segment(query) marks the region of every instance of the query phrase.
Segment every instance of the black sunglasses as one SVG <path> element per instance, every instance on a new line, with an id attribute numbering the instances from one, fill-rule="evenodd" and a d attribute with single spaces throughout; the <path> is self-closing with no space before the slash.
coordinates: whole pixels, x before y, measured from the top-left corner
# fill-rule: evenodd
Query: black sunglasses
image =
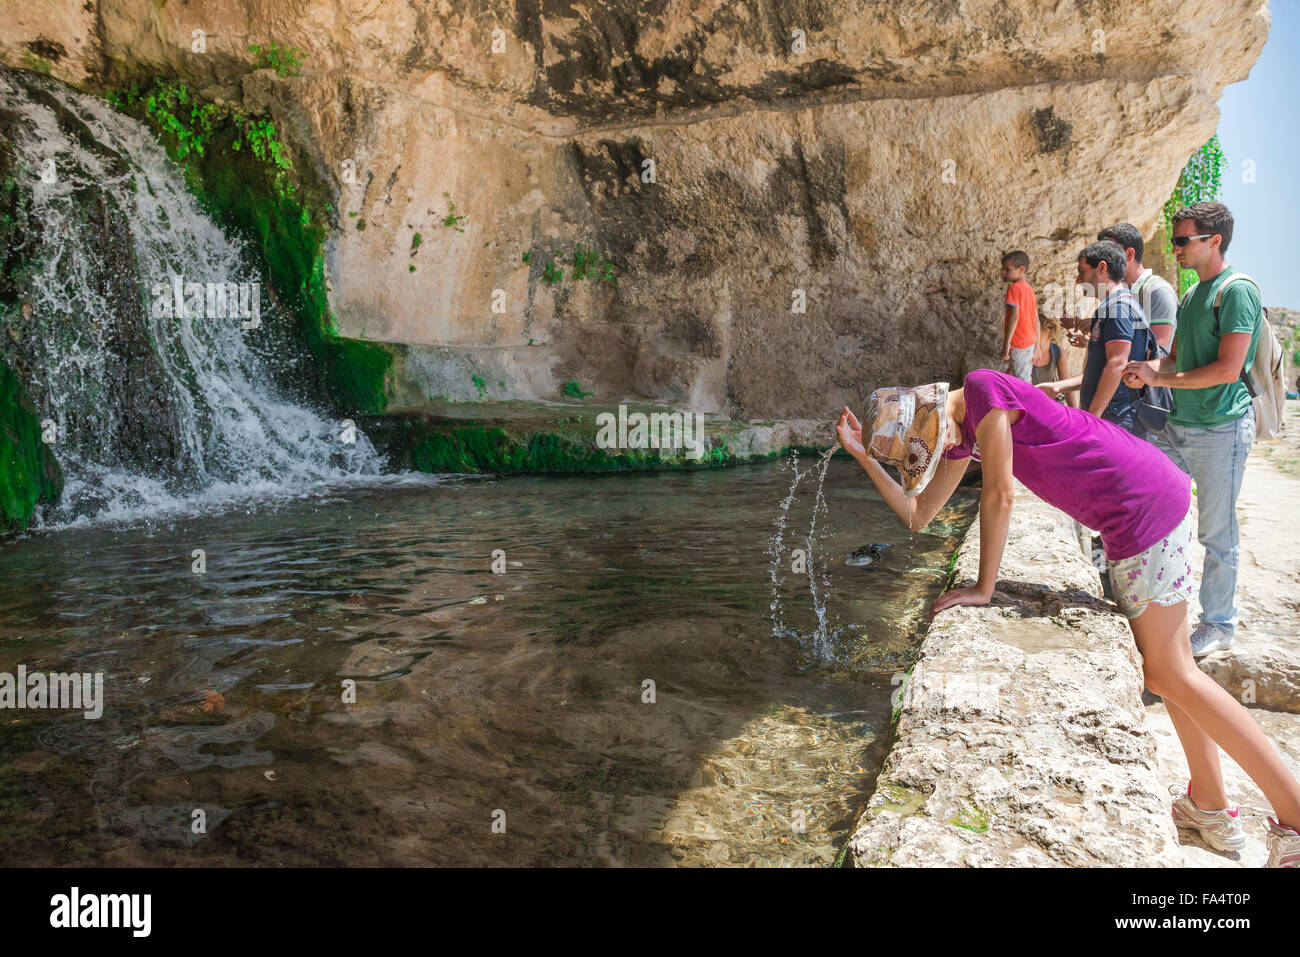
<path id="1" fill-rule="evenodd" d="M 1192 239 L 1207 239 L 1216 234 L 1200 234 L 1198 235 L 1172 237 L 1171 241 L 1172 245 L 1179 248 L 1187 246 Z"/>

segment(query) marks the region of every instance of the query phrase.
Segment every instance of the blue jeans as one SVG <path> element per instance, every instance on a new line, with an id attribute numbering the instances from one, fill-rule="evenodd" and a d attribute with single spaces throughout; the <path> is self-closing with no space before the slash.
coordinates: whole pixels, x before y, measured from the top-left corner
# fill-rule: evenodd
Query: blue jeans
<path id="1" fill-rule="evenodd" d="M 1153 441 L 1177 466 L 1193 478 L 1197 488 L 1198 538 L 1206 550 L 1199 592 L 1201 611 L 1200 621 L 1214 626 L 1232 635 L 1239 621 L 1235 599 L 1239 558 L 1239 534 L 1235 506 L 1241 487 L 1246 462 L 1256 431 L 1253 409 L 1235 421 L 1211 428 L 1181 427 L 1169 421 L 1161 432 L 1154 434 Z"/>
<path id="2" fill-rule="evenodd" d="M 1108 409 L 1106 414 L 1101 417 L 1105 420 L 1112 423 L 1138 437 L 1147 440 L 1151 440 L 1151 434 L 1139 423 L 1136 410 L 1131 407 L 1120 417 L 1110 417 Z"/>

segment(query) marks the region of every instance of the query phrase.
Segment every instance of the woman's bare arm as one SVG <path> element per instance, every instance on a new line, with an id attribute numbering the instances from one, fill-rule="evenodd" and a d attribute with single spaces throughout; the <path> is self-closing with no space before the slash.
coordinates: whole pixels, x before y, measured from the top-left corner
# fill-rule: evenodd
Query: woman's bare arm
<path id="1" fill-rule="evenodd" d="M 938 466 L 935 475 L 923 491 L 913 499 L 908 499 L 901 485 L 891 477 L 883 466 L 868 455 L 856 459 L 871 478 L 881 495 L 909 531 L 914 532 L 922 530 L 948 501 L 967 469 L 970 460 L 943 459 Z"/>
<path id="2" fill-rule="evenodd" d="M 978 579 L 974 587 L 950 590 L 935 600 L 931 609 L 936 613 L 946 608 L 961 605 L 980 605 L 988 603 L 993 596 L 1007 537 L 1010 515 L 1014 498 L 1014 480 L 1012 474 L 1012 457 L 1011 416 L 1021 416 L 1019 410 L 1013 413 L 1000 409 L 992 409 L 982 419 L 976 431 L 976 439 L 980 447 L 983 475 L 980 505 L 980 555 Z"/>
<path id="3" fill-rule="evenodd" d="M 869 475 L 882 497 L 909 531 L 919 531 L 927 525 L 948 500 L 968 468 L 968 460 L 942 459 L 931 481 L 921 493 L 913 499 L 908 499 L 901 485 L 891 477 L 884 467 L 866 451 L 862 439 L 861 426 L 856 417 L 846 407 L 837 425 L 837 431 L 841 444 Z"/>
<path id="4" fill-rule="evenodd" d="M 934 612 L 953 606 L 986 604 L 992 598 L 1008 533 L 1010 514 L 1014 499 L 1011 427 L 1023 412 L 992 408 L 981 421 L 976 431 L 976 440 L 981 450 L 983 477 L 980 508 L 981 531 L 979 578 L 973 588 L 951 590 L 940 596 L 931 607 Z M 913 531 L 923 528 L 951 495 L 969 463 L 963 460 L 942 460 L 935 476 L 925 490 L 913 500 L 907 499 L 900 485 L 889 476 L 884 467 L 867 453 L 862 441 L 861 424 L 846 407 L 837 424 L 837 435 L 842 446 L 866 470 L 884 499 L 904 524 Z"/>

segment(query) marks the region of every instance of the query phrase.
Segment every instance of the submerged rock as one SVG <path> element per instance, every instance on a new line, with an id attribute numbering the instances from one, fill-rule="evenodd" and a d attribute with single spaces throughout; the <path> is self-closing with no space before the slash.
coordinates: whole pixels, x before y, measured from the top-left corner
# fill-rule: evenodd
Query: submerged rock
<path id="1" fill-rule="evenodd" d="M 886 543 L 874 543 L 860 547 L 847 555 L 845 561 L 846 565 L 857 567 L 864 567 L 872 564 L 882 557 L 884 551 L 890 547 Z"/>

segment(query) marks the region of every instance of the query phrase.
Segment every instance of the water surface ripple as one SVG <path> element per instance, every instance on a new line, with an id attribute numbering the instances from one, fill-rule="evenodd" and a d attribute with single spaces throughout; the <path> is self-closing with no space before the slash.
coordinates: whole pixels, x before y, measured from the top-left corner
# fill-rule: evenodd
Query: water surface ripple
<path id="1" fill-rule="evenodd" d="M 268 510 L 174 518 L 168 524 L 40 530 L 0 548 L 0 671 L 104 671 L 106 706 L 99 721 L 60 711 L 5 711 L 0 733 L 0 861 L 5 864 L 658 865 L 830 863 L 883 758 L 894 674 L 907 665 L 971 506 L 950 507 L 921 535 L 903 531 L 855 464 L 834 460 L 826 478 L 827 511 L 818 516 L 818 584 L 826 621 L 814 609 L 806 577 L 782 571 L 776 586 L 783 622 L 774 630 L 771 557 L 766 553 L 791 476 L 783 462 L 709 472 L 462 480 L 339 488 Z M 813 502 L 801 491 L 785 516 L 788 546 L 803 545 Z M 887 558 L 866 569 L 844 566 L 843 554 L 871 540 L 890 543 Z M 490 570 L 494 549 L 505 550 L 505 574 Z M 206 572 L 192 572 L 194 549 L 205 552 Z M 194 810 L 202 809 L 207 833 L 193 833 Z M 342 700 L 346 683 L 355 681 L 356 703 Z"/>

